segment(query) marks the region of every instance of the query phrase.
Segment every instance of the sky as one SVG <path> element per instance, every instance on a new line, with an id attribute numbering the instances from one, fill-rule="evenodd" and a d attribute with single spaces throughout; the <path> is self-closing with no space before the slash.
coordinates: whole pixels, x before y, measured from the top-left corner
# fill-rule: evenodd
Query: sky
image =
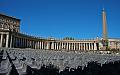
<path id="1" fill-rule="evenodd" d="M 104 6 L 107 16 L 107 25 L 108 37 L 111 38 L 120 38 L 120 0 L 0 0 L 0 13 L 3 13 L 7 15 L 17 17 L 15 18 L 21 19 L 20 30 L 22 33 L 26 33 L 30 35 L 48 38 L 48 37 L 61 38 L 68 37 L 72 37 L 78 39 L 92 39 L 97 37 L 97 35 L 100 39 L 102 36 L 102 10 Z"/>

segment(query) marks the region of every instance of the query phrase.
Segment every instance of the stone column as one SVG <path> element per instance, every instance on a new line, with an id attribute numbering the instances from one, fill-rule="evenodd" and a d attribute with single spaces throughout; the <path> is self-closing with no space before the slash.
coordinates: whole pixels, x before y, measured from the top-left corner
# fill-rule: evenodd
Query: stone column
<path id="1" fill-rule="evenodd" d="M 10 48 L 12 48 L 13 38 L 12 34 L 11 36 L 10 44 Z"/>
<path id="2" fill-rule="evenodd" d="M 23 41 L 21 37 L 20 39 L 20 47 L 22 47 L 22 46 Z"/>
<path id="3" fill-rule="evenodd" d="M 81 50 L 84 50 L 84 43 L 81 43 Z"/>
<path id="4" fill-rule="evenodd" d="M 9 34 L 6 34 L 6 48 L 8 48 L 8 43 L 9 45 L 8 41 L 9 43 Z"/>
<path id="5" fill-rule="evenodd" d="M 86 50 L 88 50 L 88 43 L 86 43 Z"/>
<path id="6" fill-rule="evenodd" d="M 25 39 L 23 37 L 23 49 L 25 46 Z"/>
<path id="7" fill-rule="evenodd" d="M 75 43 L 73 43 L 73 50 L 75 50 Z"/>
<path id="8" fill-rule="evenodd" d="M 56 50 L 58 50 L 58 42 L 56 42 L 57 48 L 56 46 Z"/>
<path id="9" fill-rule="evenodd" d="M 60 42 L 60 50 L 62 50 L 62 42 Z"/>
<path id="10" fill-rule="evenodd" d="M 19 47 L 21 47 L 21 38 L 18 38 Z M 15 44 L 16 44 L 17 38 L 16 36 L 15 40 Z"/>
<path id="11" fill-rule="evenodd" d="M 18 47 L 17 41 L 18 41 L 17 37 L 15 37 L 15 47 Z"/>
<path id="12" fill-rule="evenodd" d="M 38 41 L 36 41 L 36 49 L 38 49 Z"/>
<path id="13" fill-rule="evenodd" d="M 28 45 L 28 40 L 26 38 L 25 42 L 26 40 L 26 47 L 24 48 L 27 48 L 28 47 L 27 43 Z"/>
<path id="14" fill-rule="evenodd" d="M 16 45 L 16 38 L 15 35 L 13 39 L 15 39 L 13 41 L 13 45 L 15 49 Z"/>
<path id="15" fill-rule="evenodd" d="M 33 48 L 33 41 L 31 39 L 31 48 Z"/>
<path id="16" fill-rule="evenodd" d="M 73 43 L 73 50 L 75 50 L 75 43 Z"/>
<path id="17" fill-rule="evenodd" d="M 86 50 L 88 50 L 88 47 L 89 45 L 90 44 L 86 43 Z"/>
<path id="18" fill-rule="evenodd" d="M 89 46 L 89 42 L 88 45 L 88 51 L 90 47 Z"/>
<path id="19" fill-rule="evenodd" d="M 78 52 L 80 49 L 80 43 L 78 43 Z"/>
<path id="20" fill-rule="evenodd" d="M 84 43 L 81 43 L 82 48 L 80 49 L 84 50 Z"/>
<path id="21" fill-rule="evenodd" d="M 23 47 L 23 39 L 22 38 L 20 39 L 21 43 L 21 47 Z"/>
<path id="22" fill-rule="evenodd" d="M 45 49 L 45 41 L 43 41 L 43 49 Z"/>
<path id="23" fill-rule="evenodd" d="M 41 49 L 43 49 L 43 44 L 41 40 Z"/>
<path id="24" fill-rule="evenodd" d="M 51 42 L 47 42 L 47 48 L 45 49 L 49 49 L 50 43 Z"/>
<path id="25" fill-rule="evenodd" d="M 91 42 L 91 50 L 93 50 L 93 46 Z"/>
<path id="26" fill-rule="evenodd" d="M 39 41 L 39 49 L 41 49 L 41 41 Z"/>
<path id="27" fill-rule="evenodd" d="M 24 37 L 24 42 L 23 47 L 26 48 L 26 39 Z"/>
<path id="28" fill-rule="evenodd" d="M 89 42 L 89 50 L 91 50 L 91 46 Z"/>
<path id="29" fill-rule="evenodd" d="M 34 41 L 34 49 L 37 49 L 37 41 Z"/>
<path id="30" fill-rule="evenodd" d="M 35 49 L 35 41 L 33 39 L 33 49 Z"/>
<path id="31" fill-rule="evenodd" d="M 63 47 L 63 51 L 65 48 L 65 42 L 62 43 Z"/>
<path id="32" fill-rule="evenodd" d="M 74 50 L 76 50 L 76 43 L 74 43 Z"/>
<path id="33" fill-rule="evenodd" d="M 92 43 L 90 43 L 90 50 L 92 50 Z"/>
<path id="34" fill-rule="evenodd" d="M 97 50 L 97 47 L 95 42 L 94 45 L 94 50 Z"/>
<path id="35" fill-rule="evenodd" d="M 43 49 L 45 49 L 45 42 L 43 40 Z"/>
<path id="36" fill-rule="evenodd" d="M 69 50 L 71 50 L 71 43 L 69 43 Z"/>
<path id="37" fill-rule="evenodd" d="M 44 44 L 43 46 L 43 41 L 41 41 L 41 49 L 43 49 L 43 48 Z"/>
<path id="38" fill-rule="evenodd" d="M 60 42 L 60 50 L 62 50 L 62 42 Z"/>
<path id="39" fill-rule="evenodd" d="M 54 42 L 54 48 L 56 51 L 56 42 Z"/>
<path id="40" fill-rule="evenodd" d="M 52 42 L 51 47 L 51 49 L 54 49 L 54 42 Z"/>
<path id="41" fill-rule="evenodd" d="M 60 50 L 60 42 L 58 42 L 58 50 Z"/>
<path id="42" fill-rule="evenodd" d="M 15 36 L 11 35 L 12 36 L 11 47 L 13 47 L 14 49 L 15 45 Z"/>
<path id="43" fill-rule="evenodd" d="M 67 42 L 65 42 L 65 50 L 67 50 Z"/>
<path id="44" fill-rule="evenodd" d="M 23 42 L 22 38 L 18 38 L 19 40 L 19 46 L 22 47 L 23 46 Z"/>
<path id="45" fill-rule="evenodd" d="M 86 50 L 86 43 L 84 43 L 84 50 Z"/>
<path id="46" fill-rule="evenodd" d="M 57 43 L 58 47 L 58 51 L 59 49 L 60 45 L 59 47 L 60 43 L 59 42 Z"/>
<path id="47" fill-rule="evenodd" d="M 33 49 L 35 49 L 35 40 L 31 41 L 33 42 L 32 46 L 33 44 Z"/>
<path id="48" fill-rule="evenodd" d="M 41 49 L 41 41 L 39 41 L 39 49 Z"/>
<path id="49" fill-rule="evenodd" d="M 3 41 L 3 34 L 1 34 L 1 42 L 0 47 L 2 47 Z"/>
<path id="50" fill-rule="evenodd" d="M 94 43 L 92 43 L 93 49 L 94 51 Z"/>
<path id="51" fill-rule="evenodd" d="M 31 47 L 31 40 L 28 40 L 28 45 L 30 49 Z"/>
<path id="52" fill-rule="evenodd" d="M 79 50 L 81 50 L 81 43 L 79 43 Z"/>
<path id="53" fill-rule="evenodd" d="M 88 50 L 88 47 L 86 42 L 85 45 L 85 50 Z"/>
<path id="54" fill-rule="evenodd" d="M 86 47 L 85 46 L 86 46 L 84 42 L 84 49 L 84 51 Z"/>
<path id="55" fill-rule="evenodd" d="M 79 43 L 79 50 L 81 50 L 81 43 Z"/>
<path id="56" fill-rule="evenodd" d="M 92 43 L 92 48 L 94 51 L 94 43 Z"/>
<path id="57" fill-rule="evenodd" d="M 89 43 L 89 50 L 91 50 L 91 43 Z"/>
<path id="58" fill-rule="evenodd" d="M 82 50 L 82 43 L 80 43 L 80 50 Z"/>
<path id="59" fill-rule="evenodd" d="M 79 43 L 77 43 L 77 51 L 79 51 Z"/>
<path id="60" fill-rule="evenodd" d="M 24 49 L 24 45 L 25 43 L 24 38 L 22 38 L 22 46 Z"/>
<path id="61" fill-rule="evenodd" d="M 86 50 L 88 50 L 88 43 L 86 43 Z"/>
<path id="62" fill-rule="evenodd" d="M 37 49 L 39 49 L 39 41 L 37 41 Z"/>
<path id="63" fill-rule="evenodd" d="M 38 49 L 38 41 L 36 39 L 36 49 Z"/>
<path id="64" fill-rule="evenodd" d="M 40 39 L 40 49 L 42 49 L 41 46 L 42 44 Z"/>
<path id="65" fill-rule="evenodd" d="M 33 48 L 33 43 L 32 38 L 30 42 L 31 44 L 31 48 Z"/>
<path id="66" fill-rule="evenodd" d="M 77 43 L 77 51 L 79 51 L 79 43 Z"/>
<path id="67" fill-rule="evenodd" d="M 36 49 L 36 41 L 34 39 L 34 49 Z"/>
<path id="68" fill-rule="evenodd" d="M 57 46 L 58 44 L 58 49 L 59 51 L 59 47 L 60 43 L 58 41 Z"/>
<path id="69" fill-rule="evenodd" d="M 29 39 L 27 39 L 27 48 L 29 48 Z"/>
<path id="70" fill-rule="evenodd" d="M 72 43 L 71 47 L 72 45 L 72 48 L 70 49 L 74 50 L 74 44 Z"/>
<path id="71" fill-rule="evenodd" d="M 55 50 L 57 50 L 57 42 L 55 42 Z"/>
<path id="72" fill-rule="evenodd" d="M 40 42 L 38 40 L 38 49 L 40 49 Z"/>
<path id="73" fill-rule="evenodd" d="M 26 39 L 27 43 L 27 49 L 29 46 L 29 41 L 30 40 Z"/>
<path id="74" fill-rule="evenodd" d="M 63 50 L 63 42 L 61 42 L 61 50 Z"/>
<path id="75" fill-rule="evenodd" d="M 22 43 L 21 44 L 23 48 L 24 45 L 24 40 L 25 39 L 21 38 L 22 39 Z"/>
<path id="76" fill-rule="evenodd" d="M 69 43 L 67 41 L 67 50 L 69 50 Z"/>
<path id="77" fill-rule="evenodd" d="M 70 49 L 70 43 L 68 41 L 68 52 Z"/>
<path id="78" fill-rule="evenodd" d="M 55 42 L 55 50 L 57 50 L 57 42 Z"/>
<path id="79" fill-rule="evenodd" d="M 25 49 L 25 45 L 26 43 L 25 38 L 22 40 L 24 41 L 23 46 Z"/>
<path id="80" fill-rule="evenodd" d="M 26 39 L 26 48 L 28 48 L 28 39 Z"/>
<path id="81" fill-rule="evenodd" d="M 74 47 L 73 48 L 73 43 L 70 45 L 72 46 L 71 49 L 72 51 Z"/>

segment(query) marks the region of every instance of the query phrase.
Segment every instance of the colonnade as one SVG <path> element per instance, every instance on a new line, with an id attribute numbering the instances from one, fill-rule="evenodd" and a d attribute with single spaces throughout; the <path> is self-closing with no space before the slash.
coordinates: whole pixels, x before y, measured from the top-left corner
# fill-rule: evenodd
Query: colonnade
<path id="1" fill-rule="evenodd" d="M 9 38 L 9 34 L 7 33 L 2 33 L 1 31 L 0 36 L 0 47 L 8 47 Z"/>
<path id="2" fill-rule="evenodd" d="M 40 49 L 44 49 L 59 50 L 97 50 L 96 44 L 95 40 L 84 40 L 86 41 L 82 40 L 55 40 L 45 39 L 32 37 L 26 36 L 23 34 L 22 35 L 20 34 L 15 35 L 15 34 L 13 35 L 12 33 L 11 35 L 7 34 L 0 34 L 0 47 L 4 47 L 19 48 L 25 48 Z"/>
<path id="3" fill-rule="evenodd" d="M 40 39 L 42 40 L 28 38 L 18 37 L 13 37 L 12 41 L 13 39 L 12 43 L 12 47 L 19 48 L 27 48 L 40 49 L 46 49 L 46 45 L 47 47 L 45 40 Z"/>
<path id="4" fill-rule="evenodd" d="M 82 41 L 74 42 L 65 41 L 67 42 L 58 41 L 60 42 L 48 42 L 48 46 L 47 49 L 61 50 L 97 50 L 96 43 L 92 42 L 80 42 Z M 74 40 L 73 39 L 73 41 L 74 41 Z"/>

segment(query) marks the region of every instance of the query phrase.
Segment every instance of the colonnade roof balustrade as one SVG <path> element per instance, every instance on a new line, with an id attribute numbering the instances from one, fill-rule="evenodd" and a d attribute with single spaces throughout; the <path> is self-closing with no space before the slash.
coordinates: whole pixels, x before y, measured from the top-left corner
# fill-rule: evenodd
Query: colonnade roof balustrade
<path id="1" fill-rule="evenodd" d="M 28 38 L 35 39 L 41 39 L 45 40 L 47 38 L 39 37 L 38 37 L 31 35 L 23 33 L 13 33 L 13 35 L 23 38 L 24 38 L 28 39 L 26 38 L 30 39 Z"/>
<path id="2" fill-rule="evenodd" d="M 80 39 L 70 40 L 66 40 L 53 38 L 48 38 L 42 37 L 38 37 L 24 33 L 16 33 L 14 32 L 13 34 L 20 37 L 24 37 L 30 39 L 28 38 L 37 39 L 41 39 L 51 41 L 55 41 L 68 42 L 73 42 L 71 41 L 76 42 L 95 42 L 97 40 L 95 39 Z"/>

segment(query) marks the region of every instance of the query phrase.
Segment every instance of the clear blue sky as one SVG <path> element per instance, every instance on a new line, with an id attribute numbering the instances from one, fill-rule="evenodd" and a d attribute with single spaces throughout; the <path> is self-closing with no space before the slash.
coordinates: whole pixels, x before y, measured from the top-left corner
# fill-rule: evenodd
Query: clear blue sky
<path id="1" fill-rule="evenodd" d="M 90 39 L 92 38 L 96 38 L 97 36 L 102 37 L 102 18 L 101 14 L 103 6 L 104 6 L 107 13 L 107 23 L 108 35 L 109 37 L 118 38 L 120 37 L 120 0 L 0 0 L 0 13 L 3 13 L 11 16 L 15 16 L 17 18 L 21 19 L 21 32 L 25 32 L 29 34 L 38 36 L 43 37 L 49 37 L 51 36 L 57 38 L 62 38 L 67 36 L 81 39 L 86 38 Z"/>

